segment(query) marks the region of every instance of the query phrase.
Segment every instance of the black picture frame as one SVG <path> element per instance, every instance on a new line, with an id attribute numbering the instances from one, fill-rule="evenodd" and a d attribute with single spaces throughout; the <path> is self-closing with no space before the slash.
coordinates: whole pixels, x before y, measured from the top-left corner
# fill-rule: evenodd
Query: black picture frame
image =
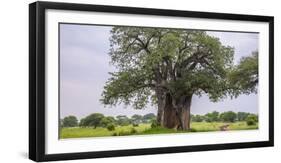
<path id="1" fill-rule="evenodd" d="M 160 9 L 127 7 L 80 4 L 66 3 L 44 2 L 35 2 L 29 5 L 29 159 L 36 161 L 52 161 L 59 160 L 82 159 L 91 158 L 112 157 L 121 156 L 144 155 L 151 154 L 172 153 L 196 151 L 202 151 L 244 148 L 263 147 L 274 146 L 274 113 L 273 109 L 274 97 L 274 73 L 273 69 L 274 49 L 274 18 L 269 16 L 246 15 L 234 14 L 228 14 L 204 12 L 184 11 Z M 45 125 L 45 88 L 45 80 L 46 76 L 45 71 L 45 40 L 47 33 L 45 33 L 45 11 L 48 9 L 78 11 L 88 11 L 131 14 L 150 15 L 154 15 L 178 17 L 205 18 L 210 19 L 233 20 L 263 22 L 269 22 L 269 96 L 269 134 L 269 140 L 257 142 L 235 143 L 224 144 L 206 145 L 185 146 L 173 147 L 164 147 L 145 149 L 105 151 L 91 152 L 91 151 L 80 153 L 46 154 L 45 151 L 46 144 L 45 143 L 46 138 Z"/>

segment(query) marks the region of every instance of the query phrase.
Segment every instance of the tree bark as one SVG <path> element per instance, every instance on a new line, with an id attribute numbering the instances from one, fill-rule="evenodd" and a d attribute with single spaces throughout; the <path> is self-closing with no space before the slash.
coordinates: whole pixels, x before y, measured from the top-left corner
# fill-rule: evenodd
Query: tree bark
<path id="1" fill-rule="evenodd" d="M 189 130 L 190 128 L 190 109 L 192 98 L 192 96 L 184 96 L 180 98 L 176 105 L 173 105 L 173 98 L 171 97 L 172 96 L 168 94 L 166 95 L 163 117 L 161 124 L 162 127 L 169 128 L 184 130 Z"/>
<path id="2" fill-rule="evenodd" d="M 166 98 L 162 91 L 159 90 L 156 92 L 157 98 L 158 109 L 157 114 L 157 118 L 156 120 L 158 125 L 163 126 L 164 118 L 164 108 L 166 104 Z"/>
<path id="3" fill-rule="evenodd" d="M 164 115 L 162 125 L 163 123 L 163 127 L 168 128 L 170 128 L 177 129 L 180 123 L 179 118 L 177 116 L 176 110 L 173 106 L 172 101 L 172 97 L 168 94 L 167 93 L 166 100 L 166 101 L 164 109 Z"/>
<path id="4" fill-rule="evenodd" d="M 192 96 L 187 96 L 184 102 L 184 104 L 181 110 L 182 112 L 181 116 L 182 126 L 182 130 L 189 130 L 190 128 L 190 120 L 191 122 L 190 115 L 190 110 L 192 98 Z"/>

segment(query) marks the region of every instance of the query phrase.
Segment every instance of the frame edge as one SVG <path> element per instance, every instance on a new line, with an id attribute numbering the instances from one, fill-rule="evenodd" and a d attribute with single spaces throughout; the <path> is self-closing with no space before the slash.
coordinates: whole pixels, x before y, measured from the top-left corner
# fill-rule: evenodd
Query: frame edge
<path id="1" fill-rule="evenodd" d="M 29 4 L 29 159 L 36 161 L 53 161 L 60 160 L 83 159 L 107 157 L 130 156 L 137 155 L 160 154 L 169 153 L 190 152 L 216 150 L 261 147 L 267 147 L 274 146 L 274 89 L 274 27 L 274 17 L 268 16 L 244 15 L 237 14 L 214 13 L 205 12 L 187 11 L 161 9 L 141 8 L 132 7 L 110 6 L 95 5 L 91 4 L 87 7 L 88 4 L 59 3 L 53 2 L 39 2 L 41 1 Z M 112 11 L 107 12 L 117 12 L 118 9 L 121 13 L 151 14 L 152 11 L 158 11 L 155 15 L 166 15 L 170 12 L 173 12 L 172 16 L 185 16 L 188 14 L 193 13 L 194 17 L 199 17 L 235 20 L 239 18 L 239 16 L 243 16 L 243 20 L 248 20 L 269 22 L 269 79 L 270 77 L 269 86 L 270 91 L 269 96 L 270 103 L 269 110 L 269 140 L 264 142 L 251 142 L 243 143 L 223 144 L 180 147 L 155 148 L 145 149 L 123 150 L 111 151 L 89 152 L 77 153 L 55 154 L 45 154 L 45 100 L 45 52 L 45 39 L 45 9 L 62 9 L 65 7 L 66 10 L 86 10 L 88 11 L 95 10 L 100 6 L 102 7 L 101 11 L 107 11 L 112 7 L 116 8 Z M 127 8 L 131 8 L 130 10 L 126 11 Z M 147 9 L 148 13 L 144 13 Z M 218 17 L 219 14 L 223 16 Z"/>
<path id="2" fill-rule="evenodd" d="M 29 159 L 36 161 L 38 160 L 38 156 L 36 152 L 37 150 L 36 131 L 37 131 L 36 118 L 36 85 L 36 35 L 36 20 L 37 18 L 36 13 L 36 9 L 37 3 L 35 2 L 30 4 L 29 5 Z"/>

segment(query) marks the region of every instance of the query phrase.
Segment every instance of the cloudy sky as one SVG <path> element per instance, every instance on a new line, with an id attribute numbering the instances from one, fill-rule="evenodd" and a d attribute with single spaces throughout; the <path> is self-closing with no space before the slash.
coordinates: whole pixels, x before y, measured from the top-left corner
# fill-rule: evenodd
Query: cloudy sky
<path id="1" fill-rule="evenodd" d="M 139 114 L 143 115 L 149 113 L 156 113 L 156 108 L 151 106 L 146 107 L 142 110 L 137 110 L 121 105 L 114 107 L 104 107 L 99 100 L 105 83 L 110 76 L 109 76 L 108 72 L 112 72 L 116 69 L 109 64 L 111 58 L 108 56 L 110 31 L 111 27 L 88 25 L 81 25 L 61 24 L 60 27 L 60 112 L 61 118 L 70 115 L 76 115 L 79 119 L 89 114 L 98 112 L 107 115 L 115 116 L 118 115 L 126 115 L 130 116 L 134 114 Z M 207 96 L 198 97 L 194 96 L 192 100 L 191 112 L 194 114 L 204 114 L 216 110 L 220 112 L 232 110 L 237 112 L 242 111 L 256 113 L 258 112 L 258 95 L 254 94 L 249 95 L 241 95 L 236 99 L 226 99 L 217 103 L 210 102 Z M 251 52 L 258 49 L 258 34 L 252 33 L 222 32 L 208 32 L 208 34 L 218 37 L 223 44 L 233 46 L 235 49 L 235 63 L 237 63 L 242 56 L 247 56 L 251 54 Z"/>

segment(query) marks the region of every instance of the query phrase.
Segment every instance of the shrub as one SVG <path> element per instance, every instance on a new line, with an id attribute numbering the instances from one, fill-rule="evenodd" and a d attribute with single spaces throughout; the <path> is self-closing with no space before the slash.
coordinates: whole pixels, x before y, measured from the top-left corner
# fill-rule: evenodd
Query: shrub
<path id="1" fill-rule="evenodd" d="M 251 125 L 255 125 L 257 123 L 252 119 L 250 119 L 246 121 L 248 123 L 246 124 L 250 126 Z"/>
<path id="2" fill-rule="evenodd" d="M 135 128 L 131 128 L 131 129 L 130 133 L 133 134 L 137 133 L 137 130 Z"/>
<path id="3" fill-rule="evenodd" d="M 246 119 L 247 126 L 248 125 L 255 125 L 258 121 L 258 119 L 257 115 L 253 114 L 252 114 L 248 115 L 248 117 Z"/>
<path id="4" fill-rule="evenodd" d="M 151 127 L 152 128 L 157 128 L 159 126 L 156 120 L 152 120 Z"/>
<path id="5" fill-rule="evenodd" d="M 115 130 L 115 128 L 114 124 L 110 123 L 112 124 L 108 124 L 107 127 L 108 130 L 111 131 Z"/>

